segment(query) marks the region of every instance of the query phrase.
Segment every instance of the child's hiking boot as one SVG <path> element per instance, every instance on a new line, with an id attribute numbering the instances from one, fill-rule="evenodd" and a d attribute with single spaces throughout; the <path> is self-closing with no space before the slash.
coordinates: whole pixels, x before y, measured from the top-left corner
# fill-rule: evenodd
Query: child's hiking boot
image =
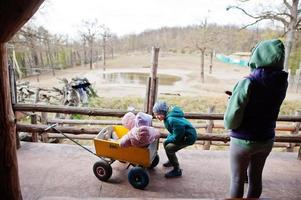
<path id="1" fill-rule="evenodd" d="M 173 165 L 168 161 L 162 164 L 164 165 L 162 166 L 167 167 L 172 167 Z"/>
<path id="2" fill-rule="evenodd" d="M 174 178 L 182 176 L 182 171 L 183 170 L 179 169 L 176 168 L 172 170 L 165 174 L 165 178 Z"/>

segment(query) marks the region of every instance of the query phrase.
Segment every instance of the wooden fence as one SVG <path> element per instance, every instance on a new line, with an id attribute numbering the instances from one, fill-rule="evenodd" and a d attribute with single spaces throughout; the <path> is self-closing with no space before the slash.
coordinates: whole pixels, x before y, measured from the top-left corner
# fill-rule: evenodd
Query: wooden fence
<path id="1" fill-rule="evenodd" d="M 64 133 L 69 134 L 70 137 L 74 139 L 87 139 L 92 140 L 100 130 L 99 125 L 115 125 L 121 124 L 120 117 L 122 117 L 127 111 L 84 108 L 59 106 L 55 106 L 31 104 L 16 104 L 13 106 L 15 113 L 16 111 L 27 112 L 31 112 L 31 124 L 27 124 L 17 123 L 17 132 L 28 132 L 32 133 L 33 141 L 38 141 L 39 135 L 42 141 L 47 142 L 49 138 L 63 138 L 63 136 L 54 132 L 52 129 L 45 131 L 49 124 L 57 123 L 64 126 L 57 126 L 57 129 Z M 211 113 L 212 109 L 207 113 L 186 113 L 185 117 L 191 120 L 198 131 L 198 143 L 203 144 L 203 149 L 210 149 L 210 145 L 222 145 L 228 142 L 230 139 L 229 135 L 224 133 L 214 133 L 214 130 L 219 130 L 219 132 L 225 132 L 222 122 L 215 123 L 215 120 L 219 121 L 223 120 L 223 114 L 219 114 Z M 301 139 L 301 134 L 299 134 L 301 121 L 301 111 L 297 111 L 295 116 L 279 116 L 277 122 L 289 122 L 291 123 L 281 124 L 277 123 L 276 132 L 275 143 L 274 147 L 285 147 L 288 151 L 292 151 L 298 144 L 300 147 Z M 60 119 L 47 119 L 45 112 L 46 113 L 80 114 L 82 115 L 115 117 L 120 118 L 115 120 L 82 120 Z M 154 126 L 163 130 L 164 130 L 162 124 L 155 121 Z M 93 128 L 85 126 L 71 126 L 73 125 L 98 125 L 98 127 Z M 167 132 L 161 131 L 161 137 L 163 138 L 167 136 Z M 39 123 L 38 125 L 37 112 L 41 112 Z M 298 159 L 301 159 L 301 146 L 299 149 Z M 199 123 L 200 119 L 204 121 L 204 123 Z M 279 134 L 279 132 L 287 132 L 285 133 Z M 198 123 L 194 121 L 198 119 Z"/>

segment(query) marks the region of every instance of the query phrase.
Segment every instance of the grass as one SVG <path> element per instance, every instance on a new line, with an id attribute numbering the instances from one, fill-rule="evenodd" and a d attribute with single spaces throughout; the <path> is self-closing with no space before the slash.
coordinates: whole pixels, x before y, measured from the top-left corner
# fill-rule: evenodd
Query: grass
<path id="1" fill-rule="evenodd" d="M 193 97 L 171 96 L 159 96 L 159 99 L 168 102 L 169 105 L 176 105 L 182 107 L 185 112 L 202 113 L 208 113 L 209 107 L 214 106 L 215 108 L 214 113 L 224 113 L 227 105 L 227 98 L 223 97 Z M 144 106 L 144 98 L 134 97 L 109 97 L 111 98 L 105 97 L 98 97 L 90 99 L 89 106 L 96 108 L 113 109 L 126 110 L 130 107 L 134 107 L 135 110 L 142 111 Z M 301 109 L 301 100 L 285 100 L 282 105 L 280 111 L 280 115 L 294 115 L 296 111 Z"/>

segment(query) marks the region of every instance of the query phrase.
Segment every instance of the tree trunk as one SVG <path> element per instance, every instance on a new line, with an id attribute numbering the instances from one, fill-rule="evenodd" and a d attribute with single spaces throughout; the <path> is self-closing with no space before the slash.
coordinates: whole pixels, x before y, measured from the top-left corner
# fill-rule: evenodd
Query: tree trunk
<path id="1" fill-rule="evenodd" d="M 288 72 L 289 66 L 289 59 L 291 52 L 293 44 L 295 37 L 295 33 L 297 29 L 298 12 L 298 8 L 299 0 L 293 0 L 292 3 L 290 11 L 292 16 L 290 21 L 289 23 L 288 30 L 285 43 L 285 54 L 284 69 L 287 73 Z"/>
<path id="2" fill-rule="evenodd" d="M 292 47 L 293 42 L 295 35 L 295 30 L 289 30 L 286 37 L 285 46 L 285 54 L 284 69 L 287 73 L 288 72 L 289 66 L 288 67 L 289 61 L 289 59 Z"/>
<path id="3" fill-rule="evenodd" d="M 93 58 L 93 42 L 91 42 L 90 45 L 90 70 L 92 70 Z"/>
<path id="4" fill-rule="evenodd" d="M 16 128 L 15 119 L 13 111 L 12 106 L 10 91 L 8 67 L 7 55 L 7 51 L 4 43 L 0 43 L 0 117 L 0 153 L 0 192 L 2 199 L 17 200 L 23 199 L 22 197 L 19 180 L 18 169 L 17 157 L 16 152 Z"/>
<path id="5" fill-rule="evenodd" d="M 104 35 L 103 38 L 103 66 L 106 66 L 106 40 Z"/>
<path id="6" fill-rule="evenodd" d="M 209 73 L 210 75 L 212 73 L 213 63 L 213 54 L 214 54 L 212 50 L 210 53 L 210 60 Z"/>
<path id="7" fill-rule="evenodd" d="M 47 40 L 47 44 L 48 56 L 50 67 L 51 67 L 53 76 L 55 76 L 54 64 L 53 59 L 52 52 L 51 52 L 49 40 Z"/>
<path id="8" fill-rule="evenodd" d="M 114 59 L 114 50 L 112 46 L 111 47 L 111 58 Z"/>
<path id="9" fill-rule="evenodd" d="M 204 61 L 205 53 L 205 49 L 201 49 L 201 81 L 204 82 Z"/>

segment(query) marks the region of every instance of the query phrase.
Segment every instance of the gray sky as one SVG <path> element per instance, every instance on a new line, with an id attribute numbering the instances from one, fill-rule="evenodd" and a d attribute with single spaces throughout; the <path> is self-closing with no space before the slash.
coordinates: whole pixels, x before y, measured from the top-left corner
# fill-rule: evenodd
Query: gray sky
<path id="1" fill-rule="evenodd" d="M 82 20 L 90 20 L 97 19 L 100 24 L 105 24 L 114 33 L 120 36 L 132 33 L 139 33 L 147 29 L 155 29 L 166 26 L 170 27 L 175 26 L 184 26 L 198 24 L 207 17 L 209 23 L 228 24 L 235 24 L 240 25 L 250 22 L 250 18 L 246 17 L 236 10 L 226 11 L 226 7 L 230 5 L 235 5 L 236 0 L 105 0 L 46 0 L 41 9 L 35 14 L 36 23 L 41 24 L 51 32 L 56 33 L 67 34 L 73 37 L 77 35 Z M 254 1 L 264 3 L 271 2 L 266 0 L 251 0 L 254 7 Z"/>

